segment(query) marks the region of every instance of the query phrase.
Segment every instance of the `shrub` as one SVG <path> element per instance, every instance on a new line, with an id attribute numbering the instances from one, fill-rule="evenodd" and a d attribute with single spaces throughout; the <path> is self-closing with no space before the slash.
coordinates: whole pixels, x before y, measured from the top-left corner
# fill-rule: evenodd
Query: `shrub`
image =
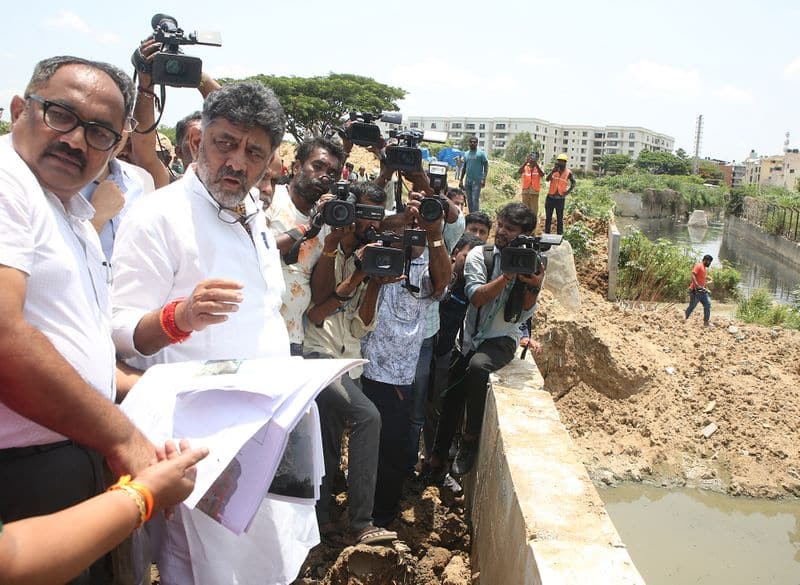
<path id="1" fill-rule="evenodd" d="M 574 256 L 578 257 L 582 257 L 587 255 L 589 251 L 591 242 L 594 236 L 594 232 L 589 226 L 582 222 L 578 221 L 567 227 L 564 231 L 563 236 L 565 240 L 569 241 L 573 249 Z"/>
<path id="2" fill-rule="evenodd" d="M 749 296 L 739 300 L 736 313 L 737 318 L 748 323 L 754 323 L 766 326 L 781 326 L 788 329 L 800 329 L 800 310 L 796 307 L 791 307 L 774 303 L 768 291 L 764 289 L 758 289 Z"/>

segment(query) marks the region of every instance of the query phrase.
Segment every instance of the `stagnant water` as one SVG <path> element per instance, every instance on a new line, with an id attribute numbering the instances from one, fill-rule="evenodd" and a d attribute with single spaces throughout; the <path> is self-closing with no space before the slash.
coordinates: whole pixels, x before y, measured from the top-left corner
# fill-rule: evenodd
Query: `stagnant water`
<path id="1" fill-rule="evenodd" d="M 639 229 L 651 240 L 663 238 L 679 245 L 694 248 L 698 261 L 704 254 L 711 254 L 715 260 L 711 267 L 720 267 L 720 260 L 728 260 L 741 274 L 740 288 L 743 294 L 748 295 L 755 289 L 764 288 L 768 290 L 776 301 L 785 304 L 791 304 L 800 300 L 792 293 L 800 287 L 800 271 L 790 265 L 775 260 L 768 250 L 761 249 L 751 243 L 738 238 L 734 238 L 724 233 L 724 223 L 714 223 L 707 228 L 690 228 L 684 223 L 677 223 L 671 219 L 644 219 L 617 217 L 615 221 L 624 236 L 634 227 Z"/>
<path id="2" fill-rule="evenodd" d="M 731 497 L 701 490 L 683 489 L 666 489 L 632 484 L 598 490 L 609 514 L 640 573 L 648 585 L 800 585 L 800 501 L 773 501 Z"/>

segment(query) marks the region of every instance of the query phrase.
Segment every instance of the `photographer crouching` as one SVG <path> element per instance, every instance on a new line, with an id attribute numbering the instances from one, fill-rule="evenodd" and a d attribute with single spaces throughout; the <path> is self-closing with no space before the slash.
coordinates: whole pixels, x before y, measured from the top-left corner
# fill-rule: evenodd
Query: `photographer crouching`
<path id="1" fill-rule="evenodd" d="M 453 474 L 462 475 L 468 473 L 474 464 L 483 417 L 489 374 L 508 364 L 513 357 L 521 336 L 520 324 L 532 316 L 544 277 L 545 267 L 539 263 L 538 270 L 531 274 L 504 271 L 500 253 L 519 236 L 531 234 L 536 224 L 536 217 L 531 209 L 523 203 L 510 203 L 497 212 L 497 227 L 494 246 L 476 246 L 467 255 L 464 271 L 466 297 L 470 303 L 465 318 L 460 352 L 451 366 L 448 389 L 445 394 L 430 463 L 431 475 L 445 476 L 449 448 L 461 421 L 462 413 L 466 404 L 466 421 L 461 444 L 452 468 Z"/>

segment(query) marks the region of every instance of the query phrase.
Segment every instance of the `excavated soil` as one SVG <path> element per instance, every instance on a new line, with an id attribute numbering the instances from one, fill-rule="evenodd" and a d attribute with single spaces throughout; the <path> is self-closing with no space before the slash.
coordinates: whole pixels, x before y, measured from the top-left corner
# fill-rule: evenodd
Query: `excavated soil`
<path id="1" fill-rule="evenodd" d="M 683 318 L 683 305 L 668 304 L 648 305 L 606 301 L 607 273 L 602 242 L 591 259 L 578 263 L 582 305 L 578 314 L 568 314 L 545 291 L 535 319 L 534 335 L 542 342 L 543 350 L 537 361 L 548 391 L 552 392 L 562 419 L 575 441 L 582 459 L 595 481 L 610 485 L 620 481 L 638 481 L 673 486 L 696 486 L 731 494 L 771 498 L 800 497 L 800 341 L 800 332 L 745 324 L 712 311 L 711 327 L 703 327 L 701 315 L 695 314 L 688 323 Z M 595 226 L 596 233 L 605 234 L 603 226 Z"/>

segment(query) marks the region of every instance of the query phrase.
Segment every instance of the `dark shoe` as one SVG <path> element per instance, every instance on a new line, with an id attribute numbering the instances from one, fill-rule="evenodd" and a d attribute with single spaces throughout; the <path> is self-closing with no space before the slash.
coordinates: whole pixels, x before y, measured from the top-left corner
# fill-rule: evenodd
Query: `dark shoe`
<path id="1" fill-rule="evenodd" d="M 476 440 L 468 442 L 462 438 L 460 447 L 452 466 L 453 473 L 457 475 L 465 475 L 473 468 L 478 446 L 478 441 Z"/>
<path id="2" fill-rule="evenodd" d="M 373 546 L 383 545 L 387 545 L 398 539 L 397 533 L 377 526 L 373 526 L 356 538 L 354 544 L 361 544 Z"/>

